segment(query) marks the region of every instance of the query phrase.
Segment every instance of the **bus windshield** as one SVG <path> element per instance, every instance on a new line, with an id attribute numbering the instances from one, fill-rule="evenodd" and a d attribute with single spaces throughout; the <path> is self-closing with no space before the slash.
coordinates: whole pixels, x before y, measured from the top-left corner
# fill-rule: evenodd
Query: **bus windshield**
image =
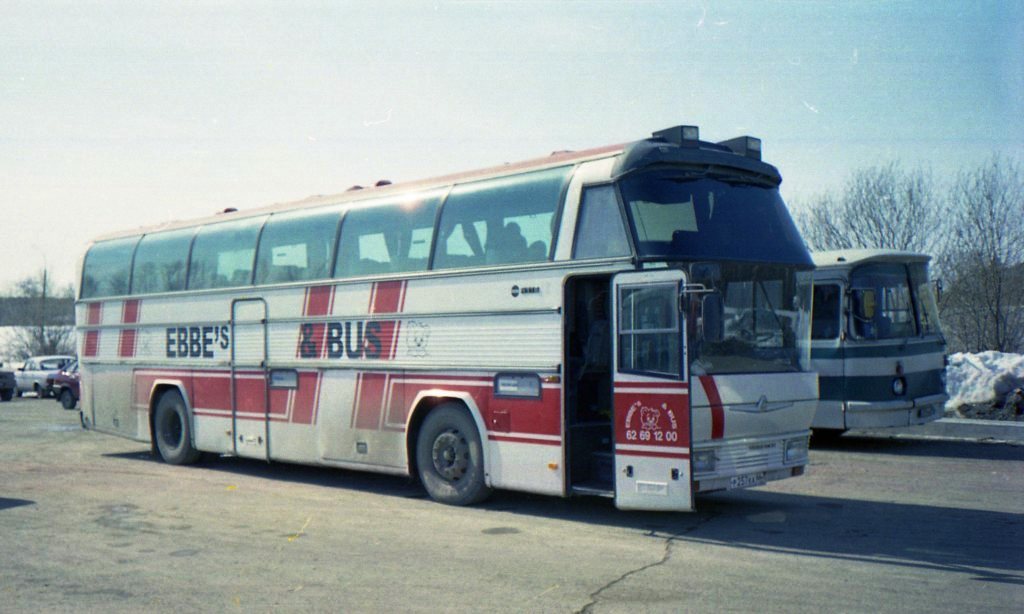
<path id="1" fill-rule="evenodd" d="M 800 272 L 791 266 L 728 263 L 714 268 L 715 276 L 703 277 L 696 271 L 704 267 L 699 264 L 692 266 L 692 280 L 705 288 L 704 292 L 690 294 L 688 324 L 689 329 L 691 370 L 694 374 L 709 374 L 804 371 L 809 363 L 809 337 L 811 292 L 810 274 Z M 721 313 L 715 320 L 720 322 L 716 332 L 710 333 L 704 321 L 712 318 L 705 311 L 710 305 L 721 306 Z M 708 301 L 704 298 L 709 292 L 719 296 L 721 301 Z"/>
<path id="2" fill-rule="evenodd" d="M 620 188 L 635 235 L 638 255 L 643 259 L 705 261 L 715 260 L 769 262 L 811 268 L 812 261 L 776 187 L 725 174 L 713 175 L 706 173 L 691 175 L 680 169 L 637 173 L 620 180 Z"/>
<path id="3" fill-rule="evenodd" d="M 907 266 L 895 263 L 876 263 L 864 265 L 855 269 L 850 276 L 851 310 L 850 332 L 854 339 L 870 340 L 877 339 L 897 339 L 917 336 L 921 334 L 940 334 L 937 310 L 925 263 L 912 263 Z"/>

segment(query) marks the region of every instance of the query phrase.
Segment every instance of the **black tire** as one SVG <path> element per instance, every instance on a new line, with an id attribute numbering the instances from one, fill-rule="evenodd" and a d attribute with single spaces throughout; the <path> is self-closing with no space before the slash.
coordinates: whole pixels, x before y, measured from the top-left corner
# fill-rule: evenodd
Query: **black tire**
<path id="1" fill-rule="evenodd" d="M 34 384 L 33 387 L 37 397 L 41 399 L 47 397 L 43 388 L 38 384 Z"/>
<path id="2" fill-rule="evenodd" d="M 15 393 L 18 398 L 21 398 L 23 395 L 22 391 L 20 389 L 16 389 Z"/>
<path id="3" fill-rule="evenodd" d="M 178 465 L 192 464 L 199 460 L 201 453 L 193 447 L 191 435 L 191 427 L 187 409 L 181 395 L 176 391 L 171 390 L 163 394 L 157 404 L 154 414 L 153 428 L 157 451 L 162 459 L 169 464 Z"/>
<path id="4" fill-rule="evenodd" d="M 59 401 L 62 407 L 66 410 L 70 410 L 74 409 L 77 403 L 77 400 L 69 389 L 65 388 L 60 392 Z"/>
<path id="5" fill-rule="evenodd" d="M 462 406 L 452 403 L 441 405 L 431 411 L 424 421 L 417 439 L 416 452 L 417 467 L 420 479 L 429 496 L 436 501 L 452 505 L 468 505 L 482 501 L 490 495 L 491 490 L 485 483 L 483 459 L 483 450 L 479 433 L 469 414 Z"/>
<path id="6" fill-rule="evenodd" d="M 7 389 L 0 391 L 0 401 L 5 402 L 10 402 L 13 398 L 15 393 L 14 389 Z"/>

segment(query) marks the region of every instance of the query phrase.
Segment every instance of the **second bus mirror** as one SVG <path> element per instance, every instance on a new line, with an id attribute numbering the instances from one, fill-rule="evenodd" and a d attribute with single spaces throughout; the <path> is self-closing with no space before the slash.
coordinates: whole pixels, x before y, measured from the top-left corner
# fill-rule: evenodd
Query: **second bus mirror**
<path id="1" fill-rule="evenodd" d="M 721 294 L 717 292 L 713 292 L 704 295 L 701 300 L 702 310 L 701 329 L 701 333 L 704 340 L 712 343 L 721 341 L 724 333 L 724 307 Z"/>

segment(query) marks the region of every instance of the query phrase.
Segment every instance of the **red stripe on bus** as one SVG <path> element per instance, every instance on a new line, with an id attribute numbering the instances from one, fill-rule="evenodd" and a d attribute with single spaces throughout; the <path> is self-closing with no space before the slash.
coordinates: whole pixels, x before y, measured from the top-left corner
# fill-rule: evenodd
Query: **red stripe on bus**
<path id="1" fill-rule="evenodd" d="M 352 428 L 379 430 L 381 426 L 381 419 L 388 380 L 388 374 L 382 373 L 372 373 L 366 372 L 357 374 L 356 388 L 353 405 Z"/>
<path id="2" fill-rule="evenodd" d="M 370 301 L 369 314 L 399 313 L 404 305 L 404 298 L 406 282 L 403 280 L 395 281 L 375 282 L 372 287 Z"/>
<path id="3" fill-rule="evenodd" d="M 124 301 L 122 309 L 122 323 L 131 324 L 138 323 L 140 318 L 140 306 L 141 301 L 137 299 L 133 299 Z"/>
<path id="4" fill-rule="evenodd" d="M 402 313 L 404 306 L 407 286 L 407 282 L 403 280 L 395 281 L 376 282 L 372 284 L 368 314 Z M 401 326 L 401 322 L 396 320 L 379 321 L 381 348 L 381 357 L 391 360 L 397 356 L 398 340 Z"/>
<path id="5" fill-rule="evenodd" d="M 724 410 L 717 386 L 712 376 L 705 375 L 697 377 L 701 384 L 709 401 L 712 421 L 711 439 L 722 439 L 724 435 Z"/>
<path id="6" fill-rule="evenodd" d="M 83 351 L 83 354 L 88 357 L 94 357 L 98 355 L 99 337 L 99 331 L 87 331 L 85 335 Z"/>
<path id="7" fill-rule="evenodd" d="M 307 358 L 315 356 L 321 359 L 325 358 L 327 350 L 326 337 L 326 324 L 320 323 L 303 324 L 300 328 L 300 333 L 296 353 L 297 358 Z M 330 314 L 334 302 L 335 286 L 315 286 L 306 289 L 303 306 L 303 316 L 325 316 Z M 303 353 L 303 343 L 312 344 L 311 352 Z"/>
<path id="8" fill-rule="evenodd" d="M 322 378 L 322 374 L 319 370 L 312 372 L 302 372 L 298 374 L 298 386 L 293 395 L 293 404 L 290 422 L 301 424 L 315 424 L 316 411 L 319 399 L 319 392 Z"/>
<path id="9" fill-rule="evenodd" d="M 102 303 L 93 303 L 88 306 L 87 325 L 99 325 L 102 321 Z"/>
<path id="10" fill-rule="evenodd" d="M 118 357 L 134 357 L 136 352 L 136 346 L 137 334 L 136 329 L 121 329 L 119 336 Z M 134 324 L 138 322 L 140 318 L 140 301 L 136 299 L 123 301 L 121 321 L 124 324 Z"/>
<path id="11" fill-rule="evenodd" d="M 487 438 L 491 441 L 508 442 L 531 444 L 550 446 L 562 446 L 562 440 L 549 440 L 535 439 L 527 437 L 507 436 L 503 435 L 489 434 Z"/>

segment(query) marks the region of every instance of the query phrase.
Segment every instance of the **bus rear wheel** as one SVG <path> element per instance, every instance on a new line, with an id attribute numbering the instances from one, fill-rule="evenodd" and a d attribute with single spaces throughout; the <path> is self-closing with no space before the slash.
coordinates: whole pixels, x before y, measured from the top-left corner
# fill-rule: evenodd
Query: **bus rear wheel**
<path id="1" fill-rule="evenodd" d="M 176 465 L 183 465 L 195 463 L 200 457 L 200 452 L 193 447 L 192 442 L 190 423 L 184 401 L 177 391 L 172 390 L 163 394 L 157 404 L 154 414 L 154 436 L 158 453 L 165 462 Z"/>
<path id="2" fill-rule="evenodd" d="M 419 477 L 429 496 L 436 501 L 452 505 L 468 505 L 482 501 L 490 495 L 491 490 L 485 483 L 483 460 L 483 450 L 479 433 L 467 411 L 457 404 L 444 404 L 432 410 L 426 418 L 417 438 L 416 455 Z"/>

